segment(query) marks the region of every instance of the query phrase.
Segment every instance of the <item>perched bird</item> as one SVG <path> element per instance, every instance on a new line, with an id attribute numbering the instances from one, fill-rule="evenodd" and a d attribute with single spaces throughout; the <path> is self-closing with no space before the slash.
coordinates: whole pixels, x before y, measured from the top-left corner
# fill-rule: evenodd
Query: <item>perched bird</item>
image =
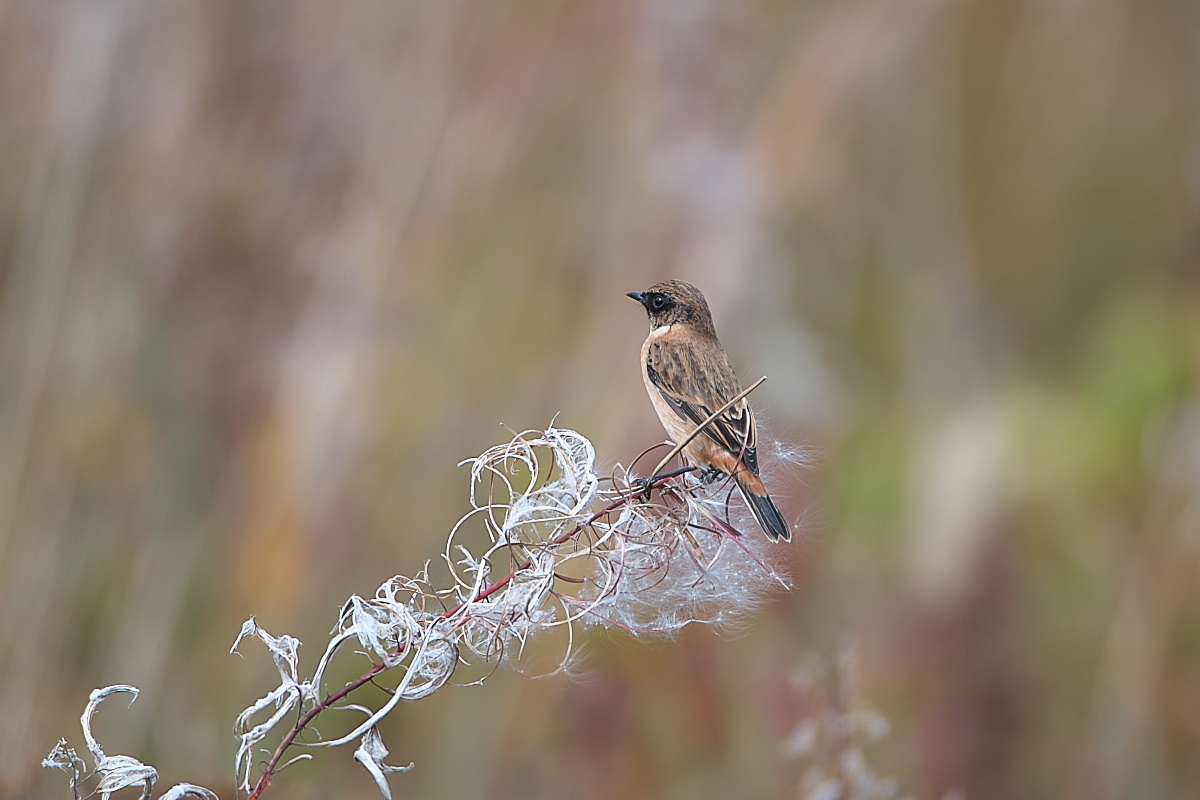
<path id="1" fill-rule="evenodd" d="M 714 413 L 741 392 L 739 381 L 717 337 L 707 302 L 699 289 L 682 281 L 665 281 L 642 292 L 627 293 L 643 305 L 649 316 L 651 331 L 641 350 L 642 374 L 648 394 L 669 437 L 677 443 L 684 441 Z M 791 541 L 790 528 L 771 500 L 759 475 L 754 417 L 745 397 L 714 419 L 682 449 L 689 465 L 732 477 L 767 536 L 773 540 Z"/>

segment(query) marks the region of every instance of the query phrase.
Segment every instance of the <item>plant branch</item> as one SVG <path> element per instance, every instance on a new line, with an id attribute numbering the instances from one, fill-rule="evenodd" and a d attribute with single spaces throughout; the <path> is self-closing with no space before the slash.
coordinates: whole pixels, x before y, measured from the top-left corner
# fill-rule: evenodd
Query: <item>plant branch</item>
<path id="1" fill-rule="evenodd" d="M 259 800 L 280 768 L 279 764 L 286 752 L 295 745 L 297 737 L 323 712 L 332 708 L 351 693 L 368 683 L 390 668 L 388 659 L 376 663 L 371 669 L 329 695 L 302 715 L 283 738 L 270 757 L 247 800 Z M 551 541 L 551 545 L 562 544 L 578 534 L 585 528 L 644 492 L 667 483 L 676 475 L 669 474 L 656 477 L 648 481 L 645 488 L 639 487 L 621 493 L 611 501 L 586 519 L 577 523 Z M 441 613 L 442 619 L 450 619 L 471 603 L 482 601 L 511 583 L 518 573 L 531 567 L 534 559 L 528 558 L 505 576 L 480 590 L 470 598 Z M 394 650 L 391 655 L 394 659 L 403 656 L 410 644 L 406 642 Z M 746 391 L 729 403 L 735 403 L 750 390 Z M 761 380 L 749 388 L 751 390 L 761 384 Z"/>

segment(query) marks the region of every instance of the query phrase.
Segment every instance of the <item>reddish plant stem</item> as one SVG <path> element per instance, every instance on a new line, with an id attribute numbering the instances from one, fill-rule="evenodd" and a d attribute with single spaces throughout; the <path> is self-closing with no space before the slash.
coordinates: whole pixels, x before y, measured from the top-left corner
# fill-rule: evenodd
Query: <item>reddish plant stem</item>
<path id="1" fill-rule="evenodd" d="M 252 793 L 248 796 L 248 800 L 258 800 L 274 776 L 279 761 L 283 755 L 293 744 L 296 738 L 322 711 L 326 710 L 354 690 L 369 682 L 386 669 L 386 662 L 378 662 L 368 672 L 327 696 L 319 705 L 313 707 L 301 717 L 280 743 L 272 755 Z M 397 654 L 403 652 L 404 647 L 397 649 Z"/>
<path id="2" fill-rule="evenodd" d="M 297 737 L 321 713 L 388 669 L 385 661 L 381 661 L 361 676 L 347 683 L 340 689 L 330 694 L 319 703 L 301 716 L 290 731 L 283 738 L 270 758 L 247 800 L 259 800 L 278 771 L 278 765 L 286 751 L 293 746 Z M 550 545 L 559 545 L 580 533 L 584 529 L 638 495 L 660 487 L 677 475 L 674 473 L 653 478 L 643 487 L 619 496 L 587 519 L 550 541 Z M 473 597 L 442 613 L 442 619 L 449 619 L 470 603 L 481 601 L 508 585 L 518 573 L 532 566 L 533 558 L 528 558 L 504 577 L 482 589 Z M 399 646 L 392 656 L 399 657 L 407 648 L 407 644 Z"/>

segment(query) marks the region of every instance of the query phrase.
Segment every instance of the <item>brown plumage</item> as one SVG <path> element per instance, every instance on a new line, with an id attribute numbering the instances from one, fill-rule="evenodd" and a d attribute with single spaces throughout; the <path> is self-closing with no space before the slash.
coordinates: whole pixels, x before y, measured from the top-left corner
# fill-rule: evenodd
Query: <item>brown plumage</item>
<path id="1" fill-rule="evenodd" d="M 651 330 L 641 352 L 642 374 L 650 399 L 669 437 L 677 443 L 686 440 L 700 424 L 741 391 L 739 381 L 717 336 L 706 300 L 697 288 L 682 281 L 665 281 L 643 292 L 631 292 L 627 295 L 642 303 L 649 315 Z M 772 502 L 759 475 L 756 445 L 756 430 L 750 405 L 744 397 L 715 419 L 681 451 L 690 465 L 705 469 L 714 469 L 733 478 L 765 533 L 773 540 L 791 540 L 790 528 Z"/>

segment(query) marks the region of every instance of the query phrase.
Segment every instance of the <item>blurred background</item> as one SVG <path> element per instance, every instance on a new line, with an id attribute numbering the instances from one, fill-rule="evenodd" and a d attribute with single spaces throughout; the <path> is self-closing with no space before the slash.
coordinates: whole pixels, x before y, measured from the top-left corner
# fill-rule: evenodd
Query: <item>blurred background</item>
<path id="1" fill-rule="evenodd" d="M 692 629 L 672 641 L 590 630 L 577 677 L 536 678 L 510 671 L 399 709 L 383 727 L 393 762 L 418 765 L 392 782 L 399 798 L 799 798 L 838 768 L 843 722 L 871 769 L 911 798 L 1192 798 L 1200 796 L 1200 5 L 1182 0 L 967 0 L 339 2 L 246 0 L 0 1 L 0 797 L 69 797 L 65 777 L 38 764 L 62 735 L 83 751 L 78 719 L 91 688 L 129 682 L 144 692 L 132 709 L 114 700 L 97 717 L 102 744 L 157 765 L 165 784 L 192 780 L 232 797 L 233 717 L 273 684 L 275 670 L 262 648 L 227 651 L 244 618 L 306 641 L 305 664 L 315 663 L 342 600 L 437 557 L 449 528 L 467 508 L 465 458 L 551 419 L 589 435 L 610 467 L 663 439 L 635 364 L 646 315 L 623 294 L 671 276 L 700 285 L 743 381 L 770 376 L 753 398 L 774 437 L 810 451 L 811 467 L 778 466 L 771 493 L 804 530 L 787 551 L 796 584 L 735 630 Z M 371 780 L 344 749 L 284 772 L 269 797 L 374 797 Z M 805 747 L 813 726 L 833 748 Z"/>

